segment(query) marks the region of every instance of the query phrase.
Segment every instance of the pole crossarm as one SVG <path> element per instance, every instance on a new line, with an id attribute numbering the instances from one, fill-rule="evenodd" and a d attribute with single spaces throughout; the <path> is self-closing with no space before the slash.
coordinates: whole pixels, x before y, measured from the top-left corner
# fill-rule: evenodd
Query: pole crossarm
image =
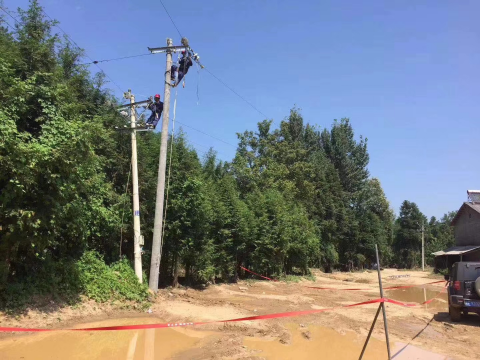
<path id="1" fill-rule="evenodd" d="M 145 104 L 151 101 L 151 99 L 147 99 L 149 100 L 139 101 L 135 102 L 131 104 L 125 104 L 117 106 L 117 109 L 128 108 L 132 106 L 136 106 Z"/>
<path id="2" fill-rule="evenodd" d="M 163 53 L 174 53 L 186 51 L 190 52 L 193 56 L 193 60 L 203 69 L 204 67 L 200 62 L 200 58 L 198 55 L 190 46 L 187 38 L 183 37 L 181 41 L 182 45 L 176 45 L 178 46 L 171 45 L 164 47 L 160 47 L 152 48 L 148 47 L 148 49 L 152 54 Z"/>
<path id="3" fill-rule="evenodd" d="M 152 48 L 148 47 L 148 50 L 153 54 L 171 52 L 179 52 L 188 50 L 188 48 L 182 45 L 180 46 L 170 46 L 164 47 Z"/>

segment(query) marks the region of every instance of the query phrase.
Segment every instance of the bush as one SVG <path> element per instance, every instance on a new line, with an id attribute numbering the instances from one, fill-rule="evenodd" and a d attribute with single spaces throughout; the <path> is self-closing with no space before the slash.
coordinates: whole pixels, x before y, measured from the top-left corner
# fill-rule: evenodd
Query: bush
<path id="1" fill-rule="evenodd" d="M 105 264 L 101 255 L 93 251 L 87 251 L 77 263 L 80 284 L 85 295 L 89 298 L 99 302 L 105 302 L 111 300 L 126 300 L 140 302 L 147 300 L 148 296 L 148 287 L 144 284 L 140 284 L 131 266 L 128 261 L 124 259 L 109 266 Z"/>
<path id="2" fill-rule="evenodd" d="M 80 295 L 84 295 L 98 302 L 105 302 L 111 300 L 143 302 L 148 299 L 148 287 L 144 284 L 140 284 L 129 262 L 125 259 L 108 266 L 97 252 L 88 251 L 77 261 L 62 261 L 56 262 L 50 259 L 41 262 L 29 276 L 21 280 L 10 282 L 0 289 L 0 307 L 8 313 L 17 312 L 23 310 L 28 306 L 42 306 L 50 303 L 49 300 L 55 300 L 57 304 L 64 303 L 72 305 L 80 301 Z"/>
<path id="3" fill-rule="evenodd" d="M 28 276 L 18 280 L 14 278 L 9 282 L 0 288 L 0 307 L 8 312 L 22 310 L 29 304 L 41 305 L 48 304 L 48 300 L 62 301 L 71 304 L 79 301 L 79 295 L 81 291 L 81 287 L 78 280 L 78 274 L 76 264 L 71 261 L 63 261 L 55 262 L 49 258 L 36 264 L 30 271 Z"/>

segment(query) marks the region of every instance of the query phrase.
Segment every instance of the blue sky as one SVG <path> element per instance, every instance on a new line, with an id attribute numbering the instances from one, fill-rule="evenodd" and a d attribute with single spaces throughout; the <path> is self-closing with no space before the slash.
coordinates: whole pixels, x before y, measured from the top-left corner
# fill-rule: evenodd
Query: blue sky
<path id="1" fill-rule="evenodd" d="M 334 119 L 349 117 L 357 134 L 368 137 L 371 175 L 379 178 L 393 209 L 397 212 L 403 200 L 415 201 L 427 216 L 442 216 L 445 212 L 458 209 L 466 197 L 466 190 L 480 188 L 476 135 L 479 131 L 478 111 L 480 88 L 480 58 L 478 17 L 480 2 L 447 0 L 401 1 L 392 0 L 350 1 L 335 0 L 323 1 L 237 0 L 179 1 L 163 0 L 180 30 L 208 68 L 278 124 L 295 104 L 301 109 L 306 122 L 329 128 Z M 42 4 L 49 16 L 60 21 L 60 26 L 95 60 L 147 53 L 147 47 L 163 47 L 168 36 L 179 44 L 180 38 L 159 1 L 131 0 L 43 0 Z M 177 120 L 235 145 L 237 131 L 254 130 L 263 117 L 203 70 L 199 76 L 193 67 L 186 78 L 186 89 L 178 88 Z M 132 88 L 138 99 L 157 93 L 163 94 L 164 54 L 99 64 L 122 89 Z M 193 146 L 201 153 L 213 145 L 222 160 L 231 160 L 236 148 L 184 126 Z M 28 0 L 4 0 L 7 8 L 26 7 Z M 111 87 L 119 97 L 122 93 L 112 83 Z M 197 81 L 200 99 L 197 106 Z"/>

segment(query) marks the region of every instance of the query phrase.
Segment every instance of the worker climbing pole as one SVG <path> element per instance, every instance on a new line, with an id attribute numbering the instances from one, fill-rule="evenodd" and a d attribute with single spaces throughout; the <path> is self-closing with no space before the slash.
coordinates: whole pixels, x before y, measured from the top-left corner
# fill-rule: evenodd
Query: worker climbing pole
<path id="1" fill-rule="evenodd" d="M 130 104 L 126 104 L 118 106 L 117 109 L 121 110 L 120 113 L 126 117 L 128 117 L 128 113 L 123 109 L 133 106 L 133 113 L 130 114 L 135 117 L 134 127 L 130 126 L 133 124 L 130 122 L 126 123 L 122 126 L 116 126 L 114 130 L 130 132 L 133 131 L 139 132 L 144 131 L 153 131 L 155 126 L 150 126 L 150 119 L 152 124 L 156 121 L 158 121 L 163 109 L 163 103 L 156 105 L 158 106 L 152 107 L 154 103 L 152 96 L 150 99 L 146 100 L 138 101 Z M 135 110 L 138 107 L 144 107 L 152 110 L 152 114 L 149 119 L 145 122 L 137 118 Z M 158 117 L 154 116 L 157 113 Z"/>
<path id="2" fill-rule="evenodd" d="M 150 116 L 146 122 L 146 128 L 155 129 L 157 124 L 160 119 L 161 115 L 163 111 L 163 102 L 160 101 L 160 95 L 156 94 L 154 98 L 154 102 L 149 101 L 151 102 L 148 103 L 148 107 L 152 112 Z"/>

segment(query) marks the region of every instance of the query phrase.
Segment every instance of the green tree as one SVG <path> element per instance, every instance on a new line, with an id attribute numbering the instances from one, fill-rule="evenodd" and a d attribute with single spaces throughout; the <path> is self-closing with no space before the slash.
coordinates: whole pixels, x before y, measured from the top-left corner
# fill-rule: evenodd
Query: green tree
<path id="1" fill-rule="evenodd" d="M 1 267 L 1 288 L 7 283 L 21 280 L 42 269 L 47 262 L 79 258 L 87 248 L 94 249 L 106 254 L 108 259 L 114 253 L 118 254 L 118 243 L 116 239 L 120 222 L 120 197 L 115 191 L 111 155 L 116 153 L 115 135 L 109 127 L 121 120 L 110 104 L 115 102 L 101 86 L 90 79 L 90 74 L 76 64 L 82 52 L 70 48 L 51 32 L 54 22 L 45 19 L 42 10 L 37 1 L 32 1 L 27 11 L 19 10 L 19 21 L 12 36 L 4 31 L 0 33 L 0 46 L 7 49 L 0 54 L 0 96 L 3 105 L 0 111 L 0 165 L 2 169 L 0 176 L 0 222 L 2 226 L 0 233 L 0 256 L 5 265 Z"/>
<path id="2" fill-rule="evenodd" d="M 421 232 L 422 222 L 427 225 L 427 219 L 420 211 L 417 205 L 413 202 L 405 200 L 402 204 L 400 210 L 400 215 L 396 221 L 397 225 L 397 229 L 393 246 L 394 250 L 397 255 L 396 262 L 402 267 L 412 268 L 421 265 Z"/>
<path id="3" fill-rule="evenodd" d="M 455 245 L 454 232 L 451 223 L 456 214 L 456 211 L 453 211 L 446 214 L 445 213 L 439 221 L 434 217 L 431 218 L 429 222 L 426 230 L 425 243 L 425 255 L 427 264 L 434 265 L 434 257 L 432 253 L 437 251 L 444 250 Z"/>

